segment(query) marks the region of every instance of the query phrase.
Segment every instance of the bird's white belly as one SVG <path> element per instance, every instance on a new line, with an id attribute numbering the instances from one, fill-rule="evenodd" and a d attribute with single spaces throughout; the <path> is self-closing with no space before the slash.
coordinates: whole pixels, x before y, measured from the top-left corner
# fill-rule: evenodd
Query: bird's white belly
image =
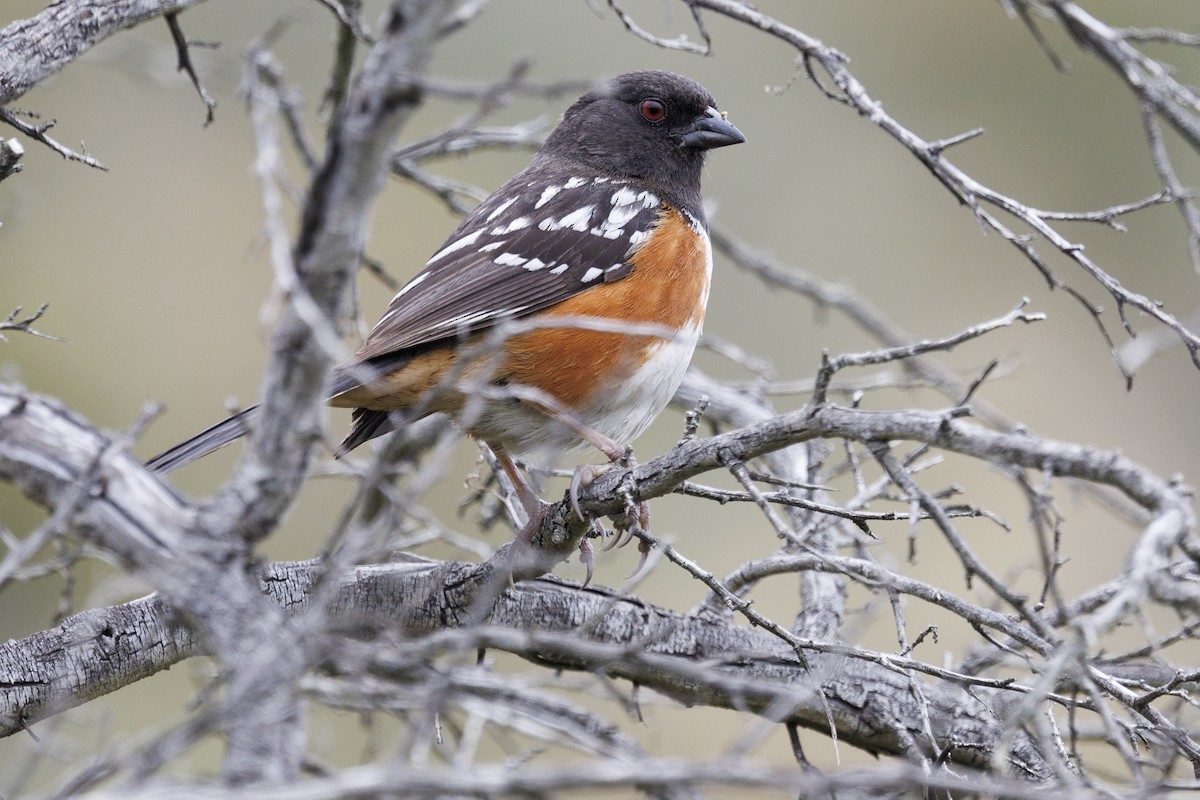
<path id="1" fill-rule="evenodd" d="M 627 377 L 600 388 L 586 407 L 570 409 L 578 421 L 620 444 L 629 444 L 646 429 L 668 404 L 678 388 L 689 365 L 699 337 L 699 329 L 689 327 L 670 340 L 656 340 L 649 344 L 642 363 Z M 520 402 L 501 399 L 487 404 L 477 420 L 468 425 L 479 438 L 500 443 L 514 453 L 533 453 L 553 449 L 559 450 L 578 447 L 581 443 L 579 436 L 560 422 L 547 418 L 543 413 Z"/>

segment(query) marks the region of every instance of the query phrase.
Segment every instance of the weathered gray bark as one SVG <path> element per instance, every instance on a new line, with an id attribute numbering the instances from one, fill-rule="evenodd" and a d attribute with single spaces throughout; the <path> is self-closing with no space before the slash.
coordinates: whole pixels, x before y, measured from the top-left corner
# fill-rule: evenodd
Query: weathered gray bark
<path id="1" fill-rule="evenodd" d="M 27 19 L 14 21 L 0 31 L 0 106 L 7 105 L 70 63 L 93 46 L 119 31 L 166 14 L 179 11 L 198 4 L 202 0 L 60 0 L 49 5 L 40 13 Z"/>
<path id="2" fill-rule="evenodd" d="M 551 668 L 582 669 L 625 679 L 685 703 L 748 711 L 825 732 L 832 723 L 844 743 L 880 754 L 904 754 L 915 748 L 937 758 L 923 732 L 926 713 L 936 740 L 955 762 L 986 769 L 1005 728 L 995 714 L 1003 699 L 977 687 L 974 697 L 952 685 L 924 685 L 925 709 L 905 674 L 854 658 L 832 646 L 806 653 L 803 665 L 788 646 L 768 634 L 708 614 L 682 615 L 600 589 L 586 589 L 551 578 L 526 580 L 504 590 L 484 612 L 478 608 L 479 591 L 496 576 L 489 566 L 413 559 L 401 563 L 364 566 L 340 577 L 324 611 L 330 626 L 357 637 L 398 632 L 409 640 L 406 656 L 414 664 L 439 655 L 488 648 L 514 653 Z M 169 606 L 153 596 L 120 606 L 91 610 L 69 618 L 58 627 L 0 647 L 0 734 L 8 735 L 33 722 L 139 679 L 203 651 Z M 307 612 L 310 594 L 322 576 L 319 563 L 274 563 L 260 577 L 263 592 L 291 615 Z M 1019 735 L 1009 756 L 1018 772 L 1043 781 L 1052 776 L 1030 739 Z"/>
<path id="3" fill-rule="evenodd" d="M 922 713 L 928 713 L 935 743 L 968 763 L 984 765 L 1007 730 L 996 717 L 999 699 L 988 708 L 949 682 L 922 686 L 926 708 L 912 691 L 911 679 L 886 667 L 905 660 L 882 655 L 877 664 L 846 657 L 863 652 L 816 641 L 803 641 L 810 672 L 797 662 L 793 649 L 767 635 L 732 627 L 727 619 L 685 618 L 597 591 L 567 590 L 552 582 L 524 583 L 490 601 L 507 581 L 502 554 L 481 567 L 454 563 L 423 563 L 362 568 L 330 598 L 329 612 L 355 625 L 388 623 L 414 636 L 432 636 L 476 618 L 492 627 L 468 635 L 465 646 L 494 646 L 565 666 L 604 670 L 688 702 L 746 708 L 821 729 L 831 716 L 843 740 L 876 752 L 928 751 Z M 948 416 L 918 412 L 881 413 L 824 407 L 784 415 L 712 438 L 690 442 L 635 469 L 635 499 L 664 495 L 686 478 L 719 465 L 725 453 L 742 460 L 814 437 L 929 440 L 947 448 L 1012 463 L 1053 464 L 1058 475 L 1081 475 L 1118 486 L 1159 515 L 1124 592 L 1078 623 L 1110 626 L 1120 621 L 1119 610 L 1172 579 L 1163 557 L 1189 533 L 1187 505 L 1177 491 L 1117 455 L 1020 436 L 998 434 Z M 103 492 L 85 491 L 75 501 L 74 519 L 88 535 L 136 564 L 153 548 L 156 568 L 174 576 L 172 552 L 187 552 L 190 569 L 209 560 L 194 550 L 210 543 L 173 519 L 189 513 L 185 505 L 124 452 L 54 403 L 9 388 L 0 393 L 0 474 L 51 507 L 62 507 L 80 487 L 104 486 Z M 283 590 L 272 607 L 303 605 L 315 568 L 290 566 L 264 578 L 267 591 Z M 583 490 L 583 507 L 600 514 L 617 513 L 624 503 L 614 490 L 622 476 L 604 476 Z M 1011 753 L 1022 773 L 1045 779 L 1048 771 L 1032 744 L 1020 736 Z M 275 627 L 275 615 L 242 594 L 239 624 L 254 625 L 246 610 Z M 22 716 L 24 703 L 50 710 L 53 693 L 7 705 L 9 718 Z M 173 636 L 165 619 L 132 638 L 155 642 Z M 43 638 L 16 645 L 28 659 L 52 649 Z M 256 639 L 259 651 L 283 647 L 278 637 L 263 633 Z M 187 586 L 221 580 L 219 575 L 199 569 Z M 37 679 L 32 672 L 4 679 L 15 686 Z M 171 587 L 176 596 L 194 605 L 200 598 Z M 566 631 L 572 635 L 561 642 L 541 634 Z M 823 698 L 812 692 L 814 676 L 821 684 Z M 188 641 L 172 645 L 182 657 Z M 24 659 L 13 654 L 4 661 L 19 665 Z M 1028 632 L 1025 639 L 1036 646 L 1038 636 Z M 130 677 L 146 667 L 129 666 Z M 264 670 L 276 681 L 278 668 Z M 959 754 L 956 744 L 970 742 Z"/>

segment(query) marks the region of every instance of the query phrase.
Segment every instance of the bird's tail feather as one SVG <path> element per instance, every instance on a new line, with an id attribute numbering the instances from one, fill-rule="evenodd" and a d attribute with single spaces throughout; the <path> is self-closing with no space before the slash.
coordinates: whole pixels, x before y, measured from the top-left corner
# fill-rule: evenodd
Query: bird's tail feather
<path id="1" fill-rule="evenodd" d="M 146 462 L 146 467 L 155 472 L 162 474 L 170 472 L 210 453 L 249 433 L 248 421 L 258 412 L 258 406 L 254 405 L 222 421 Z"/>
<path id="2" fill-rule="evenodd" d="M 398 412 L 379 411 L 362 408 L 356 408 L 352 415 L 352 428 L 336 450 L 335 457 L 340 458 L 367 441 L 390 432 L 397 428 L 396 422 L 393 418 Z"/>

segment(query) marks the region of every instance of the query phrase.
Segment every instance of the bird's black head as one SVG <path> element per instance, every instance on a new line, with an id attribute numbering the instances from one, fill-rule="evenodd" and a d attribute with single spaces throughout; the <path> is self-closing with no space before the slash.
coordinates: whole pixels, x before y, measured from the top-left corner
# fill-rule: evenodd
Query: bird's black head
<path id="1" fill-rule="evenodd" d="M 699 201 L 700 174 L 705 153 L 712 148 L 744 142 L 745 138 L 717 109 L 715 100 L 705 88 L 687 77 L 664 71 L 640 71 L 620 75 L 576 101 L 565 113 L 562 121 L 547 140 L 539 156 L 567 160 L 594 174 L 638 180 L 651 186 L 668 199 L 684 194 L 681 200 L 692 206 Z"/>

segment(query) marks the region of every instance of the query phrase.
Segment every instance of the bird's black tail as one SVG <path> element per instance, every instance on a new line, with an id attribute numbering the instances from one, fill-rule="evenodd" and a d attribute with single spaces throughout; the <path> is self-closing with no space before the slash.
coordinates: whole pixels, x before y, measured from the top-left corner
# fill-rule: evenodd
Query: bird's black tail
<path id="1" fill-rule="evenodd" d="M 392 417 L 399 413 L 358 408 L 353 411 L 351 429 L 335 451 L 335 458 L 340 458 L 367 441 L 397 429 L 397 424 Z"/>
<path id="2" fill-rule="evenodd" d="M 210 453 L 249 433 L 248 421 L 258 412 L 258 406 L 254 405 L 222 421 L 146 462 L 146 467 L 155 472 L 162 474 L 170 472 Z"/>

